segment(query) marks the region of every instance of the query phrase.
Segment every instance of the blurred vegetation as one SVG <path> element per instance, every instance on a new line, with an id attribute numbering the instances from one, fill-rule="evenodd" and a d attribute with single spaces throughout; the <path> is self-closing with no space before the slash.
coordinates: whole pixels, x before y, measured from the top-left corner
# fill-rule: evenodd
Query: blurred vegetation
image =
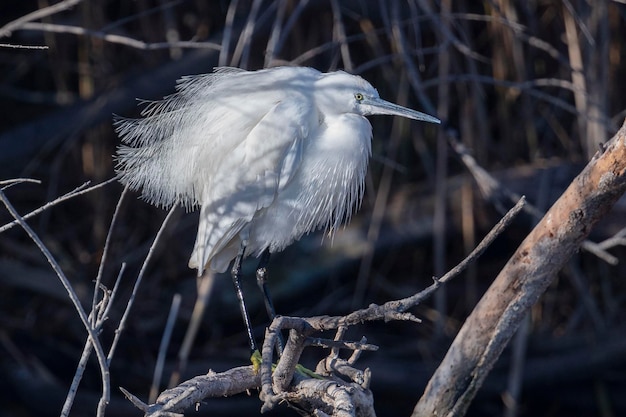
<path id="1" fill-rule="evenodd" d="M 421 289 L 462 259 L 501 216 L 495 203 L 484 198 L 446 140 L 453 136 L 468 147 L 480 165 L 507 187 L 544 211 L 562 192 L 581 167 L 621 125 L 626 105 L 624 90 L 626 7 L 619 1 L 405 1 L 185 0 L 163 1 L 76 1 L 74 6 L 28 22 L 3 26 L 54 1 L 0 3 L 0 180 L 22 177 L 41 179 L 41 184 L 18 184 L 4 191 L 22 215 L 90 180 L 96 184 L 115 176 L 113 155 L 119 141 L 112 128 L 112 115 L 137 116 L 136 98 L 157 99 L 174 91 L 175 80 L 182 75 L 208 72 L 220 64 L 252 69 L 280 65 L 307 65 L 326 72 L 342 68 L 370 80 L 383 98 L 435 115 L 446 122 L 441 128 L 394 118 L 370 118 L 374 128 L 373 156 L 363 208 L 332 244 L 318 235 L 308 237 L 271 261 L 270 274 L 279 313 L 293 315 L 342 314 L 356 307 L 406 296 Z M 581 251 L 530 314 L 520 400 L 519 416 L 609 416 L 626 414 L 622 392 L 626 389 L 625 268 Z M 0 416 L 58 415 L 87 335 L 49 265 L 23 231 L 16 226 L 0 236 Z M 381 350 L 363 357 L 362 366 L 371 366 L 378 415 L 408 415 L 460 324 L 534 222 L 524 217 L 465 275 L 415 312 L 424 324 L 382 323 L 359 329 Z M 183 305 L 170 347 L 166 372 L 171 372 L 196 296 L 195 274 L 186 267 L 195 234 L 197 215 L 179 210 L 147 272 L 112 367 L 112 387 L 122 386 L 144 399 L 147 395 L 160 339 L 173 293 L 183 295 Z M 92 287 L 121 186 L 112 184 L 53 207 L 28 221 L 56 258 L 86 304 L 90 303 Z M 193 375 L 246 363 L 247 345 L 230 279 L 218 279 L 187 373 Z M 104 284 L 111 288 L 123 261 L 128 265 L 111 323 L 119 320 L 146 252 L 166 213 L 132 196 L 124 200 L 104 270 Z M 476 400 L 471 415 L 503 415 L 510 401 L 506 393 L 511 356 L 507 351 Z M 261 405 L 253 396 L 209 402 L 197 415 L 256 414 Z M 92 415 L 100 387 L 95 361 L 88 368 L 72 415 Z M 626 204 L 622 202 L 591 236 L 598 242 L 626 227 Z M 259 338 L 267 322 L 252 278 L 245 287 Z M 140 415 L 116 391 L 107 415 Z M 625 248 L 616 246 L 610 252 L 623 262 Z M 6 210 L 0 211 L 0 226 L 12 221 Z M 101 335 L 106 342 L 113 338 L 113 325 Z M 24 48 L 46 44 L 46 50 Z"/>

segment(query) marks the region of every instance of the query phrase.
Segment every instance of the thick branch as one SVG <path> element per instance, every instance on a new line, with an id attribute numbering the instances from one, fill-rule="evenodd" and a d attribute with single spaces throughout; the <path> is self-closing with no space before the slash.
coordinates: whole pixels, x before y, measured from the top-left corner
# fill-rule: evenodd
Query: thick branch
<path id="1" fill-rule="evenodd" d="M 180 413 L 184 410 L 192 407 L 207 397 L 213 397 L 230 396 L 260 387 L 260 376 L 254 370 L 252 366 L 237 367 L 222 373 L 211 373 L 195 377 L 173 388 L 162 392 L 157 399 L 156 403 L 149 406 L 141 407 L 146 412 L 146 416 L 154 417 L 170 415 Z"/>
<path id="2" fill-rule="evenodd" d="M 537 300 L 592 229 L 593 225 L 608 212 L 617 200 L 626 190 L 626 125 L 624 125 L 602 152 L 598 152 L 587 166 L 568 188 L 519 247 L 464 324 L 443 361 L 431 379 L 422 397 L 416 406 L 413 416 L 463 416 L 487 374 L 516 330 L 528 310 Z"/>

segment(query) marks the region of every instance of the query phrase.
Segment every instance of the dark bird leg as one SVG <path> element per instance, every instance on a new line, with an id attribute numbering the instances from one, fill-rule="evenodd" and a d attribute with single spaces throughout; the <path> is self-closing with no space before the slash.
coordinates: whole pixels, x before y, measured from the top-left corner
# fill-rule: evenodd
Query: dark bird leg
<path id="1" fill-rule="evenodd" d="M 267 266 L 269 262 L 270 254 L 269 249 L 265 249 L 261 254 L 259 263 L 256 272 L 256 276 L 257 284 L 262 292 L 267 313 L 270 319 L 270 323 L 276 316 L 275 309 L 269 292 L 269 288 L 267 284 L 268 274 Z M 283 342 L 282 337 L 278 337 L 276 349 L 278 356 L 282 356 L 283 346 Z"/>
<path id="2" fill-rule="evenodd" d="M 267 313 L 272 321 L 276 315 L 274 307 L 269 293 L 269 289 L 267 283 L 268 272 L 267 271 L 267 266 L 269 262 L 270 254 L 268 248 L 261 253 L 259 264 L 257 268 L 256 273 L 257 284 L 262 292 L 264 298 L 265 306 Z"/>
<path id="3" fill-rule="evenodd" d="M 238 299 L 241 312 L 246 328 L 250 346 L 252 352 L 257 351 L 257 346 L 252 331 L 250 318 L 245 303 L 241 286 L 241 264 L 244 257 L 245 250 L 245 246 L 242 245 L 237 256 L 234 261 L 231 271 L 231 275 Z"/>

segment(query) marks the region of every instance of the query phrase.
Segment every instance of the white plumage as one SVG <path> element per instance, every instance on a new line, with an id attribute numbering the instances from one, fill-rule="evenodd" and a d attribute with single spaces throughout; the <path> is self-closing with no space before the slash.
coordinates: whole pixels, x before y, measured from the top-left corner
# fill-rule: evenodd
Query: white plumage
<path id="1" fill-rule="evenodd" d="M 366 115 L 389 114 L 438 123 L 436 118 L 381 100 L 376 90 L 362 78 L 342 72 L 322 73 L 314 69 L 301 67 L 280 67 L 255 71 L 247 71 L 231 68 L 218 68 L 211 74 L 184 77 L 178 83 L 177 92 L 161 101 L 147 103 L 140 119 L 120 119 L 116 121 L 117 131 L 125 145 L 118 149 L 117 169 L 121 182 L 136 190 L 141 188 L 143 197 L 152 204 L 164 207 L 180 204 L 188 208 L 201 207 L 197 239 L 188 265 L 202 272 L 206 266 L 223 273 L 244 244 L 247 254 L 258 256 L 265 248 L 272 252 L 280 251 L 306 233 L 321 228 L 333 231 L 351 215 L 353 209 L 360 204 L 371 146 L 372 131 Z"/>

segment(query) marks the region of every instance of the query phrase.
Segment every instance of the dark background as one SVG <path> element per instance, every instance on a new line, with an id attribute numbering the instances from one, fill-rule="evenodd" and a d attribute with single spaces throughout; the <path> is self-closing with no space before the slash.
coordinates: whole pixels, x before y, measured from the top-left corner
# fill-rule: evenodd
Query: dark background
<path id="1" fill-rule="evenodd" d="M 388 117 L 370 117 L 374 130 L 373 152 L 362 209 L 333 242 L 314 233 L 270 260 L 270 277 L 278 313 L 288 315 L 346 314 L 356 308 L 411 295 L 458 263 L 501 216 L 498 206 L 512 206 L 509 200 L 487 201 L 445 139 L 450 135 L 467 146 L 480 164 L 505 186 L 545 211 L 605 140 L 609 139 L 623 121 L 626 101 L 623 63 L 626 9 L 620 2 L 548 1 L 520 2 L 342 1 L 84 1 L 9 33 L 0 28 L 0 44 L 49 46 L 47 50 L 0 48 L 0 179 L 35 178 L 40 184 L 22 183 L 3 191 L 22 215 L 90 180 L 94 185 L 114 177 L 112 156 L 119 141 L 112 128 L 112 115 L 137 116 L 136 98 L 156 99 L 173 92 L 177 77 L 209 72 L 220 63 L 250 69 L 286 64 L 311 66 L 323 71 L 344 69 L 370 80 L 383 98 L 435 115 L 445 121 L 442 128 Z M 572 260 L 528 316 L 527 331 L 515 341 L 521 348 L 519 416 L 626 416 L 626 347 L 623 262 L 613 266 L 583 251 Z M 86 337 L 85 331 L 49 264 L 20 227 L 0 233 L 0 416 L 58 416 Z M 465 317 L 536 220 L 524 215 L 463 275 L 414 312 L 424 323 L 375 323 L 352 329 L 349 336 L 357 341 L 364 335 L 381 350 L 364 354 L 358 365 L 372 369 L 376 410 L 379 415 L 408 415 Z M 170 376 L 197 295 L 194 273 L 186 267 L 195 234 L 197 214 L 177 210 L 149 266 L 111 367 L 113 397 L 107 416 L 141 415 L 116 389 L 120 385 L 146 401 L 163 328 L 174 293 L 182 294 L 182 307 L 168 352 L 165 380 Z M 52 207 L 28 221 L 62 267 L 85 306 L 89 305 L 111 218 L 123 188 L 114 183 Z M 127 264 L 116 304 L 101 336 L 108 347 L 146 253 L 166 213 L 139 200 L 134 192 L 123 201 L 104 269 L 104 285 L 111 288 L 123 261 Z M 229 277 L 218 278 L 185 376 L 247 364 L 247 343 Z M 512 354 L 507 350 L 475 400 L 470 415 L 505 416 Z M 190 415 L 257 415 L 261 404 L 255 394 L 209 401 Z M 99 371 L 92 357 L 71 415 L 93 415 L 100 390 Z M 258 340 L 267 321 L 252 275 L 256 261 L 247 261 L 245 287 Z M 626 205 L 623 200 L 592 234 L 591 240 L 602 241 L 626 226 Z M 55 2 L 1 2 L 0 26 Z M 311 368 L 325 352 L 311 348 L 302 360 Z M 625 248 L 618 246 L 609 251 L 623 261 Z M 297 415 L 285 406 L 271 415 Z M 13 220 L 3 207 L 0 226 Z M 141 49 L 129 40 L 143 42 Z"/>

